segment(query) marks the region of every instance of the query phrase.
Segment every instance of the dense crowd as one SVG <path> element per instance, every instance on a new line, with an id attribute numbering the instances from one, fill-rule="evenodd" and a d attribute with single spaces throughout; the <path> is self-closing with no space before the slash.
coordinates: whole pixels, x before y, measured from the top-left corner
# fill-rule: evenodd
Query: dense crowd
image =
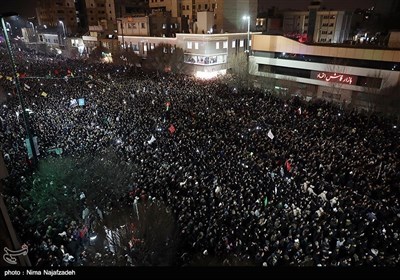
<path id="1" fill-rule="evenodd" d="M 150 74 L 126 67 L 67 60 L 51 60 L 31 54 L 25 54 L 25 63 L 20 62 L 18 72 L 24 73 L 21 85 L 27 108 L 31 109 L 30 122 L 39 143 L 40 157 L 44 157 L 50 148 L 62 148 L 63 155 L 92 154 L 113 147 L 122 160 L 134 164 L 139 168 L 131 175 L 132 184 L 138 193 L 144 192 L 154 198 L 165 202 L 173 210 L 179 229 L 179 237 L 183 246 L 179 248 L 180 265 L 185 265 L 211 256 L 223 260 L 223 264 L 251 263 L 261 266 L 352 266 L 363 265 L 392 266 L 399 265 L 399 230 L 400 134 L 395 122 L 376 115 L 363 115 L 354 110 L 346 110 L 323 101 L 305 102 L 296 97 L 283 100 L 262 89 L 233 90 L 228 83 L 213 81 L 200 81 L 188 76 L 170 74 L 164 75 Z M 46 220 L 37 228 L 24 229 L 24 217 L 28 216 L 27 210 L 18 205 L 18 195 L 7 195 L 7 201 L 12 209 L 14 225 L 23 232 L 22 239 L 30 245 L 35 265 L 61 265 L 95 263 L 97 255 L 89 260 L 85 250 L 87 229 L 83 221 L 60 221 L 56 229 Z M 23 128 L 22 112 L 11 81 L 3 77 L 0 82 L 6 94 L 10 93 L 0 109 L 1 127 L 1 147 L 12 179 L 5 182 L 21 186 L 28 162 L 21 132 Z M 4 77 L 10 69 L 7 61 L 1 61 L 0 72 Z M 85 98 L 85 106 L 72 106 L 71 99 Z M 48 77 L 38 79 L 32 76 Z"/>

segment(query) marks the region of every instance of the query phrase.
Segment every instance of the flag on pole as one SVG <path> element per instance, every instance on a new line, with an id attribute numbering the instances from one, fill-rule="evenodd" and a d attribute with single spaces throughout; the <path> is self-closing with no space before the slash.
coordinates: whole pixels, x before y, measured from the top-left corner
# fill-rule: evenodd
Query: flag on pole
<path id="1" fill-rule="evenodd" d="M 148 142 L 149 145 L 153 143 L 156 139 L 152 134 L 152 137 L 151 138 Z"/>
<path id="2" fill-rule="evenodd" d="M 168 129 L 172 135 L 176 130 L 176 129 L 172 123 Z"/>
<path id="3" fill-rule="evenodd" d="M 272 141 L 274 138 L 274 136 L 271 130 L 272 129 L 270 129 L 267 135 L 268 135 L 268 136 Z"/>
<path id="4" fill-rule="evenodd" d="M 30 90 L 30 86 L 24 83 L 24 90 L 26 91 Z"/>

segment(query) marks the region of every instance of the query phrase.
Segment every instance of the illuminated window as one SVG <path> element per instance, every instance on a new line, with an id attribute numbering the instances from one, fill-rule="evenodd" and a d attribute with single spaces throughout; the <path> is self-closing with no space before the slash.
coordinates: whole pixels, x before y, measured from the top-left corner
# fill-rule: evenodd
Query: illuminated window
<path id="1" fill-rule="evenodd" d="M 232 48 L 236 48 L 236 41 L 234 39 L 232 42 Z"/>
<path id="2" fill-rule="evenodd" d="M 216 42 L 216 49 L 220 49 L 220 43 L 218 42 Z"/>
<path id="3" fill-rule="evenodd" d="M 198 50 L 199 48 L 199 43 L 197 42 L 195 42 L 195 49 Z"/>
<path id="4" fill-rule="evenodd" d="M 223 44 L 223 48 L 228 48 L 228 41 L 224 41 Z"/>
<path id="5" fill-rule="evenodd" d="M 240 40 L 240 44 L 239 47 L 244 47 L 244 40 Z"/>
<path id="6" fill-rule="evenodd" d="M 192 49 L 192 42 L 187 42 L 187 49 Z"/>

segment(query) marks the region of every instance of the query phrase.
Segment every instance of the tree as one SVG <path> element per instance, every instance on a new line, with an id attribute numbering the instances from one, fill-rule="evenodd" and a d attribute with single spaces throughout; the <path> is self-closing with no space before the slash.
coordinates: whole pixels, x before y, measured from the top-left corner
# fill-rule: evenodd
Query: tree
<path id="1" fill-rule="evenodd" d="M 160 44 L 152 50 L 149 50 L 148 53 L 145 65 L 148 70 L 155 70 L 161 72 L 165 72 L 184 73 L 185 67 L 184 58 L 184 54 L 183 49 L 174 47 L 168 44 Z"/>
<path id="2" fill-rule="evenodd" d="M 232 81 L 237 89 L 241 90 L 247 88 L 248 88 L 249 84 L 250 75 L 248 69 L 248 58 L 246 53 L 245 52 L 241 52 L 237 54 L 230 56 L 228 63 L 228 68 L 233 77 Z"/>
<path id="3" fill-rule="evenodd" d="M 178 244 L 178 239 L 175 220 L 170 210 L 163 202 L 154 200 L 135 201 L 132 207 L 119 207 L 114 209 L 103 221 L 99 223 L 95 230 L 101 238 L 99 240 L 99 245 L 96 251 L 104 249 L 103 244 L 107 244 L 108 251 L 112 253 L 108 258 L 103 260 L 108 265 L 128 265 L 151 266 L 174 265 L 176 260 L 176 252 Z M 107 249 L 102 252 L 107 255 Z"/>
<path id="4" fill-rule="evenodd" d="M 92 62 L 101 62 L 103 58 L 105 53 L 109 53 L 110 52 L 109 49 L 103 46 L 97 46 L 97 47 L 93 49 L 89 56 L 89 61 Z"/>
<path id="5" fill-rule="evenodd" d="M 112 151 L 107 151 L 96 156 L 68 157 L 49 158 L 45 160 L 40 161 L 38 171 L 31 176 L 28 180 L 32 186 L 26 194 L 26 199 L 32 203 L 32 217 L 36 220 L 42 220 L 50 213 L 55 213 L 56 218 L 70 217 L 75 219 L 80 217 L 79 208 L 80 210 L 80 194 L 84 193 L 86 197 L 85 201 L 92 212 L 97 207 L 103 211 L 112 203 L 116 204 L 120 198 L 128 193 L 128 188 L 132 167 L 120 160 L 118 156 Z"/>

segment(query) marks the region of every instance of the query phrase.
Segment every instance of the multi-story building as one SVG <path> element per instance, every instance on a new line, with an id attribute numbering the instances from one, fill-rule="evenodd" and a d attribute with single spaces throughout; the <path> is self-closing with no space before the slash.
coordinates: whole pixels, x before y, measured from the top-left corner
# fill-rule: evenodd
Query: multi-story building
<path id="1" fill-rule="evenodd" d="M 60 33 L 64 33 L 67 35 L 74 34 L 77 30 L 78 26 L 78 22 L 76 14 L 75 4 L 75 0 L 39 0 L 37 5 L 36 12 L 39 25 L 51 27 L 55 27 L 59 28 Z"/>
<path id="2" fill-rule="evenodd" d="M 191 33 L 194 33 L 192 24 L 198 20 L 197 16 L 197 12 L 210 11 L 214 13 L 214 20 L 215 24 L 214 33 L 235 32 L 247 31 L 247 23 L 242 17 L 249 15 L 251 19 L 251 29 L 255 31 L 255 25 L 256 21 L 258 0 L 237 0 L 233 1 L 223 0 L 149 0 L 149 6 L 151 10 L 171 11 L 173 17 L 182 17 L 188 20 L 189 22 Z M 201 29 L 196 33 L 202 33 Z"/>
<path id="3" fill-rule="evenodd" d="M 318 10 L 314 16 L 312 10 L 308 11 L 290 11 L 284 12 L 283 25 L 283 30 L 284 34 L 291 34 L 308 35 L 308 42 L 329 43 L 341 43 L 349 38 L 350 34 L 352 14 L 351 12 L 341 11 Z"/>
<path id="4" fill-rule="evenodd" d="M 173 49 L 178 47 L 183 49 L 184 55 L 183 61 L 187 66 L 187 73 L 196 75 L 202 77 L 210 77 L 219 74 L 224 74 L 230 67 L 230 58 L 239 53 L 243 53 L 246 49 L 247 33 L 202 34 L 191 34 L 177 33 L 175 38 L 161 37 L 124 36 L 124 43 L 127 48 L 131 48 L 137 54 L 145 58 L 150 50 L 161 44 L 171 45 Z M 262 34 L 260 32 L 252 34 Z M 123 38 L 119 37 L 120 41 Z"/>
<path id="5" fill-rule="evenodd" d="M 299 42 L 282 36 L 260 35 L 254 35 L 252 45 L 253 54 L 250 58 L 250 74 L 271 79 L 276 90 L 281 90 L 311 98 L 323 98 L 328 100 L 347 103 L 352 101 L 354 97 L 368 101 L 372 95 L 397 86 L 400 82 L 400 49 L 376 48 L 372 46 L 363 47 L 359 46 L 315 44 L 303 44 Z"/>
<path id="6" fill-rule="evenodd" d="M 105 30 L 112 30 L 116 28 L 116 13 L 115 4 L 114 0 L 85 0 L 85 12 L 88 23 L 88 25 L 98 25 L 98 24 L 102 25 Z"/>
<path id="7" fill-rule="evenodd" d="M 117 17 L 122 17 L 126 15 L 137 15 L 135 14 L 147 15 L 149 12 L 149 3 L 148 5 L 149 0 L 115 0 L 115 6 Z"/>

